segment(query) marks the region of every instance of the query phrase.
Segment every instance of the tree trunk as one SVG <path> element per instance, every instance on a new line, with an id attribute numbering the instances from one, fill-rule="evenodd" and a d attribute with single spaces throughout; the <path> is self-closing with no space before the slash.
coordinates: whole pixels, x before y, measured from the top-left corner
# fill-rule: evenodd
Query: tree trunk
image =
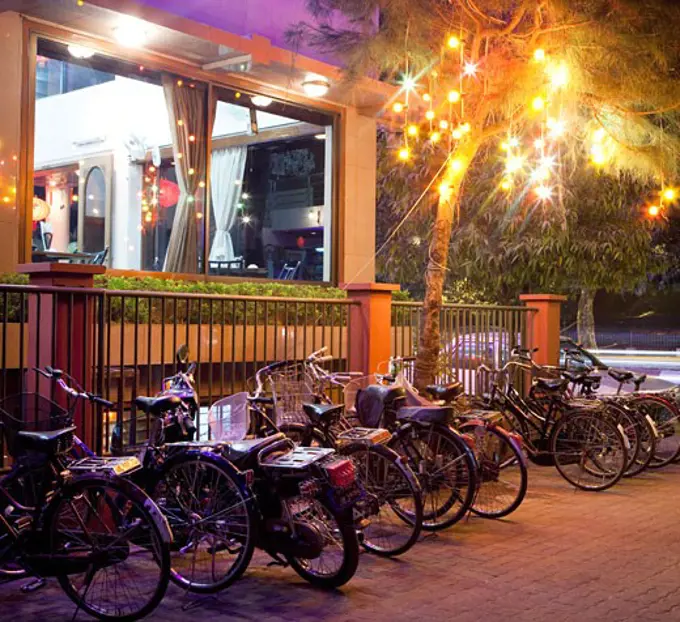
<path id="1" fill-rule="evenodd" d="M 582 289 L 579 297 L 577 317 L 577 332 L 579 344 L 588 349 L 597 348 L 595 333 L 594 306 L 595 291 L 590 289 Z"/>
<path id="2" fill-rule="evenodd" d="M 443 290 L 447 268 L 449 247 L 454 218 L 455 207 L 458 202 L 463 179 L 477 149 L 477 145 L 469 144 L 465 149 L 458 152 L 446 169 L 442 182 L 448 185 L 450 191 L 440 194 L 429 250 L 429 258 L 425 275 L 425 291 L 418 346 L 415 364 L 415 386 L 421 390 L 434 381 L 437 370 L 440 345 L 440 319 Z"/>

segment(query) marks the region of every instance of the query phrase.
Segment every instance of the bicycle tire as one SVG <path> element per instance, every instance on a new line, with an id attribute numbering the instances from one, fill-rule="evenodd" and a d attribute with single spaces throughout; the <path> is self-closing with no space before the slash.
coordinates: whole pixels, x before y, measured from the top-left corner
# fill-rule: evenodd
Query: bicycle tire
<path id="1" fill-rule="evenodd" d="M 631 406 L 640 410 L 641 414 L 648 416 L 653 420 L 658 434 L 656 441 L 654 456 L 647 467 L 651 469 L 658 469 L 666 466 L 680 458 L 680 411 L 674 403 L 660 396 L 650 395 L 637 395 L 631 398 Z"/>
<path id="2" fill-rule="evenodd" d="M 555 425 L 551 433 L 550 446 L 557 470 L 564 479 L 577 488 L 589 491 L 603 491 L 613 486 L 622 478 L 627 462 L 627 453 L 624 438 L 619 428 L 610 421 L 596 413 L 584 411 L 566 412 Z M 577 465 L 579 472 L 584 472 L 591 477 L 606 476 L 606 480 L 599 483 L 588 484 L 580 476 L 576 479 L 566 467 Z M 605 468 L 604 459 L 608 456 L 612 458 L 611 466 Z M 593 444 L 598 439 L 602 447 Z M 587 460 L 591 461 L 592 465 L 588 464 Z"/>
<path id="3" fill-rule="evenodd" d="M 354 506 L 355 526 L 358 519 L 368 520 L 368 525 L 360 530 L 359 543 L 367 550 L 379 556 L 392 557 L 402 555 L 415 545 L 422 529 L 423 513 L 423 506 L 419 483 L 415 475 L 396 452 L 383 445 L 360 443 L 351 443 L 338 447 L 339 454 L 353 459 L 357 472 L 357 476 L 368 498 L 360 501 Z M 388 484 L 394 482 L 399 485 L 395 492 L 386 493 L 381 485 L 383 479 Z M 397 530 L 403 525 L 407 528 L 403 535 L 397 535 Z M 394 539 L 389 541 L 390 533 Z"/>
<path id="4" fill-rule="evenodd" d="M 520 448 L 516 446 L 505 430 L 490 426 L 484 423 L 468 422 L 459 426 L 459 432 L 464 433 L 472 433 L 475 440 L 475 453 L 479 466 L 478 483 L 474 501 L 471 507 L 471 511 L 478 516 L 495 519 L 504 517 L 512 513 L 520 506 L 526 495 L 528 484 L 528 473 L 525 460 Z M 494 509 L 488 507 L 486 500 L 492 496 L 496 496 L 491 485 L 484 486 L 498 480 L 503 471 L 508 473 L 511 468 L 519 475 L 519 484 L 514 486 L 515 490 L 514 494 L 510 495 L 505 503 Z M 498 444 L 498 449 L 494 450 L 492 443 Z M 479 428 L 483 428 L 483 434 L 479 435 Z M 494 437 L 490 443 L 487 437 Z M 486 454 L 480 456 L 481 450 Z"/>
<path id="5" fill-rule="evenodd" d="M 170 577 L 170 544 L 172 536 L 167 523 L 155 503 L 138 487 L 128 480 L 110 476 L 86 474 L 76 478 L 57 493 L 44 512 L 44 523 L 52 551 L 61 550 L 68 553 L 77 553 L 77 547 L 73 547 L 73 528 L 60 528 L 60 522 L 68 519 L 67 513 L 59 510 L 71 508 L 74 516 L 80 514 L 74 507 L 74 503 L 82 501 L 88 510 L 87 523 L 102 530 L 96 539 L 87 538 L 91 542 L 112 537 L 110 532 L 112 527 L 122 527 L 122 521 L 132 519 L 130 524 L 139 536 L 130 537 L 130 529 L 124 530 L 125 539 L 120 535 L 112 539 L 112 543 L 119 547 L 125 542 L 128 551 L 125 558 L 98 569 L 97 573 L 110 567 L 115 569 L 117 580 L 121 577 L 120 565 L 131 559 L 138 560 L 141 556 L 128 554 L 132 546 L 149 553 L 149 561 L 145 563 L 145 579 L 154 566 L 158 568 L 158 574 L 150 588 L 150 596 L 137 608 L 126 613 L 110 601 L 121 593 L 119 588 L 112 588 L 113 581 L 105 580 L 106 590 L 106 601 L 116 612 L 110 613 L 103 609 L 103 605 L 97 606 L 90 600 L 94 576 L 88 579 L 82 590 L 74 585 L 74 575 L 58 575 L 57 579 L 64 592 L 81 609 L 96 618 L 105 621 L 132 622 L 148 615 L 157 607 L 166 592 Z M 135 597 L 140 597 L 142 585 L 139 572 L 135 569 L 133 581 Z M 93 501 L 102 502 L 106 512 L 104 516 L 92 508 Z M 75 542 L 80 543 L 83 539 L 76 538 Z M 80 525 L 77 519 L 72 525 Z"/>
<path id="6" fill-rule="evenodd" d="M 248 489 L 240 480 L 230 463 L 220 456 L 209 453 L 192 451 L 182 453 L 167 460 L 151 495 L 170 523 L 175 540 L 171 552 L 171 580 L 181 588 L 197 593 L 209 594 L 223 590 L 243 575 L 252 558 L 255 546 L 255 528 L 256 522 L 252 500 Z M 215 569 L 226 558 L 228 568 Z M 235 554 L 235 558 L 230 564 L 227 556 Z M 204 560 L 208 565 L 208 570 L 202 569 Z M 183 562 L 189 562 L 189 568 L 185 570 Z"/>

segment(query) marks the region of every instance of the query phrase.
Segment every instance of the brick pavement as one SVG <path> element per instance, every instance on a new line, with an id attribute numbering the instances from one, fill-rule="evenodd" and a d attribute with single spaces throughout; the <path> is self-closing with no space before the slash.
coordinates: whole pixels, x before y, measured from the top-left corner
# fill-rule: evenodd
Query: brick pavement
<path id="1" fill-rule="evenodd" d="M 348 622 L 426 621 L 487 622 L 559 622 L 680 621 L 680 507 L 680 466 L 627 481 L 606 493 L 575 492 L 552 469 L 531 467 L 529 493 L 522 507 L 507 520 L 494 522 L 474 518 L 439 535 L 427 538 L 399 560 L 386 560 L 363 555 L 357 575 L 341 592 L 325 593 L 311 588 L 290 569 L 266 568 L 267 558 L 257 554 L 245 578 L 215 598 L 194 598 L 171 586 L 163 604 L 149 619 L 170 622 L 193 620 L 227 621 Z M 23 595 L 11 584 L 0 586 L 0 619 L 26 622 L 71 620 L 74 607 L 54 584 L 32 595 Z M 182 609 L 187 603 L 195 605 L 189 611 Z"/>

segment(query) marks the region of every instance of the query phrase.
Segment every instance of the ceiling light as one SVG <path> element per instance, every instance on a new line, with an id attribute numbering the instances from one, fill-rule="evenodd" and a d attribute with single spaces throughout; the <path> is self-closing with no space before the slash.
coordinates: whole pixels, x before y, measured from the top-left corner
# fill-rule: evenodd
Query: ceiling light
<path id="1" fill-rule="evenodd" d="M 254 105 L 262 108 L 267 107 L 273 102 L 272 98 L 266 96 L 260 95 L 254 95 L 256 96 L 251 96 L 251 100 Z"/>
<path id="2" fill-rule="evenodd" d="M 303 90 L 307 96 L 315 98 L 323 97 L 328 91 L 330 87 L 330 83 L 326 77 L 309 74 L 302 83 Z"/>
<path id="3" fill-rule="evenodd" d="M 315 137 L 318 140 L 325 140 L 326 138 L 326 134 L 324 133 L 318 133 L 320 134 L 315 134 L 314 138 Z"/>
<path id="4" fill-rule="evenodd" d="M 70 44 L 67 48 L 69 52 L 74 58 L 83 59 L 87 59 L 92 57 L 96 52 L 90 48 L 83 46 L 75 44 Z"/>
<path id="5" fill-rule="evenodd" d="M 113 33 L 116 40 L 122 46 L 132 48 L 141 47 L 146 43 L 148 32 L 147 34 L 146 24 L 142 21 L 131 18 L 123 22 L 113 29 Z"/>

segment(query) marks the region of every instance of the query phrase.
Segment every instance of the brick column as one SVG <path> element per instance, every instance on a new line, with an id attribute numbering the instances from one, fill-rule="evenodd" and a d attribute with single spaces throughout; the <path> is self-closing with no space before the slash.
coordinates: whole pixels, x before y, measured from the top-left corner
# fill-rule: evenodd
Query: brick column
<path id="1" fill-rule="evenodd" d="M 30 284 L 44 289 L 30 296 L 28 305 L 29 321 L 28 368 L 50 366 L 68 371 L 86 390 L 94 391 L 96 345 L 94 341 L 97 334 L 95 330 L 97 299 L 93 289 L 95 275 L 105 273 L 107 269 L 103 266 L 58 263 L 33 263 L 18 265 L 18 271 L 29 275 Z M 76 409 L 75 418 L 79 436 L 92 448 L 97 448 L 102 435 L 96 432 L 95 409 L 88 404 Z M 36 374 L 29 374 L 29 379 L 33 377 L 39 379 L 35 386 L 29 385 L 29 390 L 35 390 L 44 395 L 50 395 L 51 382 Z M 63 392 L 55 391 L 55 400 L 64 404 Z"/>
<path id="2" fill-rule="evenodd" d="M 529 332 L 532 348 L 539 348 L 534 355 L 534 360 L 541 365 L 558 365 L 559 361 L 560 317 L 562 303 L 567 300 L 566 296 L 551 294 L 528 294 L 520 296 L 520 300 L 529 308 L 536 310 L 529 319 Z"/>
<path id="3" fill-rule="evenodd" d="M 360 283 L 345 286 L 349 298 L 360 303 L 352 306 L 350 313 L 351 330 L 349 334 L 350 344 L 349 371 L 361 371 L 367 374 L 375 373 L 379 364 L 388 361 L 391 354 L 391 310 L 392 292 L 400 290 L 398 285 L 378 283 Z"/>

